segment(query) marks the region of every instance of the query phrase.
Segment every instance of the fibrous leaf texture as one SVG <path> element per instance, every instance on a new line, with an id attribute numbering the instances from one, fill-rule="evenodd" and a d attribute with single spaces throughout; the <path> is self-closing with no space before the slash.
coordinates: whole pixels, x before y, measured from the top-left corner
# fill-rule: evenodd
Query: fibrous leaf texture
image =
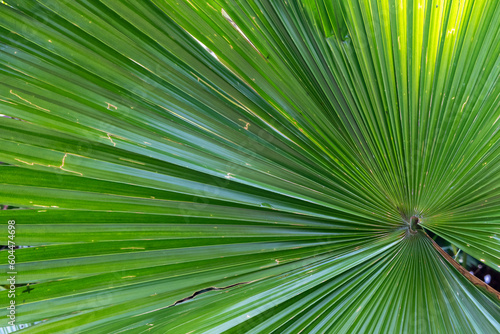
<path id="1" fill-rule="evenodd" d="M 7 0 L 0 3 L 0 181 L 0 202 L 25 210 L 2 210 L 2 243 L 7 244 L 6 221 L 16 219 L 16 244 L 34 246 L 16 250 L 17 284 L 30 284 L 31 290 L 16 289 L 17 322 L 42 322 L 27 329 L 32 333 L 495 333 L 500 332 L 500 303 L 498 295 L 459 271 L 437 248 L 428 235 L 432 232 L 495 270 L 500 270 L 500 1 L 483 0 L 202 0 L 91 0 Z M 1 291 L 1 324 L 6 325 L 7 292 Z M 8 272 L 6 255 L 0 259 L 2 272 Z"/>

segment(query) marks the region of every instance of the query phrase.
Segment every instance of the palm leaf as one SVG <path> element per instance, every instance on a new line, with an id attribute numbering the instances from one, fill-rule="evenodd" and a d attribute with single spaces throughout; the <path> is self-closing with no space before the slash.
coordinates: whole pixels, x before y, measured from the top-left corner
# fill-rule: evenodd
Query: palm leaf
<path id="1" fill-rule="evenodd" d="M 34 246 L 16 250 L 16 283 L 31 285 L 29 293 L 16 289 L 17 322 L 45 321 L 30 328 L 30 333 L 76 332 L 81 333 L 155 332 L 162 333 L 428 332 L 491 333 L 500 331 L 500 294 L 466 274 L 438 250 L 424 230 L 431 231 L 500 272 L 500 83 L 500 3 L 493 1 L 222 1 L 75 1 L 37 2 L 22 0 L 0 4 L 0 66 L 1 140 L 2 203 L 27 209 L 1 211 L 3 224 L 16 219 L 16 244 Z M 7 323 L 8 292 L 1 291 L 2 325 Z M 419 229 L 410 226 L 414 216 L 419 218 Z M 7 259 L 2 258 L 2 271 L 8 272 Z"/>

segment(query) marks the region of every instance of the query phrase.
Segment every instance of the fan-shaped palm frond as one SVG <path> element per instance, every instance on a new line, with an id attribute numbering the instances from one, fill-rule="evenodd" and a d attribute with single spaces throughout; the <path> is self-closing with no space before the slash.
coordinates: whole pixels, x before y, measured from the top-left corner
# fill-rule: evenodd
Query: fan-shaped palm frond
<path id="1" fill-rule="evenodd" d="M 16 243 L 35 247 L 16 250 L 17 284 L 31 284 L 29 293 L 16 290 L 17 319 L 24 322 L 45 321 L 28 329 L 30 333 L 76 332 L 81 333 L 368 333 L 492 333 L 500 331 L 500 300 L 497 292 L 466 274 L 432 242 L 425 231 L 431 231 L 498 271 L 500 264 L 500 2 L 483 0 L 396 1 L 248 0 L 55 1 L 9 0 L 0 3 L 0 119 L 1 203 L 29 209 L 1 211 L 2 223 L 16 219 Z M 2 324 L 7 324 L 8 291 L 1 292 Z M 8 272 L 7 259 L 2 257 L 2 272 Z M 7 243 L 7 232 L 0 236 Z"/>

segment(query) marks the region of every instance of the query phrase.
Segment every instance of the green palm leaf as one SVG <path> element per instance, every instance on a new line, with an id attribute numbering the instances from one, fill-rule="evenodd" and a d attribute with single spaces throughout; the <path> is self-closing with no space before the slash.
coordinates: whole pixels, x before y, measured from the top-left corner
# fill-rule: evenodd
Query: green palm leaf
<path id="1" fill-rule="evenodd" d="M 430 231 L 500 272 L 500 1 L 313 1 L 221 0 L 197 1 L 18 1 L 0 4 L 0 100 L 2 116 L 0 120 L 1 202 L 27 210 L 5 210 L 0 213 L 4 227 L 11 218 L 16 220 L 16 244 L 35 246 L 16 250 L 16 284 L 30 284 L 32 291 L 16 290 L 17 322 L 42 322 L 28 329 L 30 333 L 76 332 L 81 333 L 299 333 L 414 333 L 492 333 L 500 331 L 500 295 L 447 258 L 424 231 Z M 8 291 L 1 291 L 2 325 L 7 325 Z M 1 258 L 1 269 L 8 273 L 7 257 Z M 7 232 L 0 237 L 7 245 Z"/>

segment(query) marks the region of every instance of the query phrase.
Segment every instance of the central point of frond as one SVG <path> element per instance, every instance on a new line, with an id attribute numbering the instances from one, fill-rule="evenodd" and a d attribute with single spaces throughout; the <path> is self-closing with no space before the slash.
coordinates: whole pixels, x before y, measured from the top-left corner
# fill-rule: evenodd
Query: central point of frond
<path id="1" fill-rule="evenodd" d="M 411 233 L 416 233 L 418 229 L 422 229 L 422 228 L 419 224 L 420 221 L 418 217 L 416 216 L 412 216 L 409 221 L 408 223 L 409 225 L 409 229 Z"/>

